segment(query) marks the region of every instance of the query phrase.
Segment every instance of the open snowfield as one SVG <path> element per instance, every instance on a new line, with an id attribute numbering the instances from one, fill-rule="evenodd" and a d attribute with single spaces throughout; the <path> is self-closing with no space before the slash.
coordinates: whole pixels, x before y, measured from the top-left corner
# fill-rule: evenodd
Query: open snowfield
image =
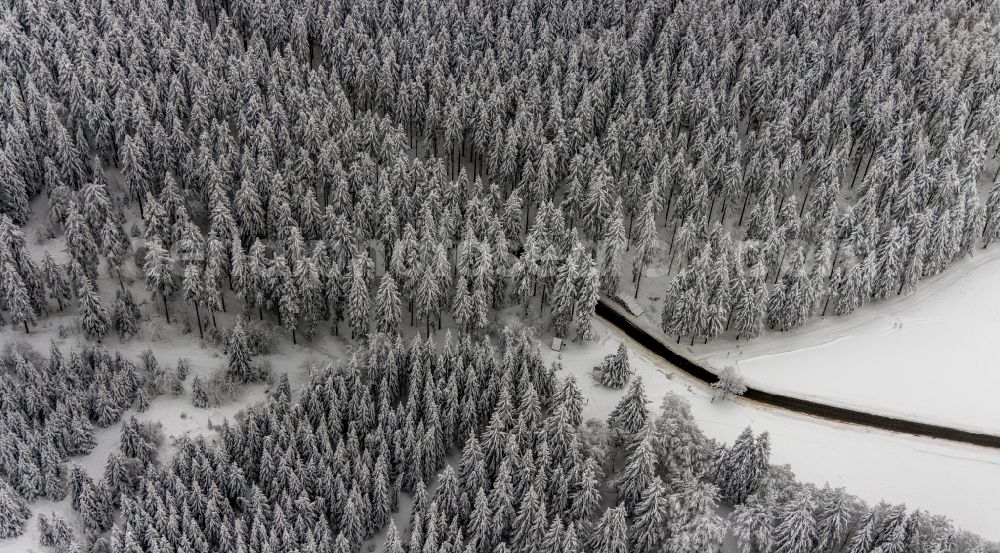
<path id="1" fill-rule="evenodd" d="M 740 368 L 749 383 L 764 389 L 869 411 L 949 426 L 992 433 L 1000 433 L 1000 403 L 995 400 L 995 391 L 1000 385 L 1000 366 L 995 347 L 1000 331 L 1000 249 L 977 250 L 977 256 L 959 261 L 941 275 L 922 281 L 914 294 L 894 297 L 884 303 L 869 305 L 846 317 L 828 317 L 807 323 L 801 328 L 786 333 L 768 332 L 753 342 L 735 342 L 730 336 L 688 349 L 697 358 L 718 369 L 731 365 Z"/>
<path id="2" fill-rule="evenodd" d="M 978 533 L 988 539 L 1000 539 L 1000 504 L 995 495 L 1000 487 L 1000 451 L 837 424 L 759 406 L 744 400 L 713 403 L 711 391 L 650 352 L 643 349 L 612 327 L 597 320 L 595 324 L 595 340 L 585 345 L 570 344 L 558 355 L 543 345 L 543 355 L 549 363 L 561 354 L 562 374 L 574 373 L 588 402 L 583 416 L 605 418 L 624 392 L 603 387 L 589 373 L 603 356 L 613 352 L 621 340 L 627 341 L 632 367 L 644 382 L 652 410 L 657 410 L 663 396 L 671 390 L 689 401 L 698 424 L 710 438 L 731 443 L 748 424 L 757 432 L 768 431 L 771 436 L 773 464 L 789 464 L 799 479 L 819 485 L 844 486 L 848 491 L 871 503 L 882 499 L 950 517 L 961 527 Z"/>

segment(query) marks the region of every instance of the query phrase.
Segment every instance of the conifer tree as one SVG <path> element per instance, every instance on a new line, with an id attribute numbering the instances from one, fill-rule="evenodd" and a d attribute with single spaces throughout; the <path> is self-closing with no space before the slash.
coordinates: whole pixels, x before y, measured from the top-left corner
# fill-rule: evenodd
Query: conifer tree
<path id="1" fill-rule="evenodd" d="M 199 338 L 204 339 L 203 329 L 200 314 L 200 306 L 203 300 L 204 292 L 201 271 L 198 263 L 192 262 L 185 266 L 182 285 L 184 300 L 194 306 L 199 334 Z"/>
<path id="2" fill-rule="evenodd" d="M 673 494 L 673 503 L 676 507 L 668 527 L 670 534 L 666 549 L 680 553 L 693 553 L 718 550 L 725 535 L 726 530 L 725 521 L 716 514 L 717 504 L 717 491 L 710 483 L 700 481 L 689 474 L 679 486 L 679 490 Z"/>
<path id="3" fill-rule="evenodd" d="M 71 201 L 68 207 L 65 227 L 66 231 L 66 246 L 71 258 L 80 264 L 88 278 L 94 281 L 97 277 L 97 269 L 99 261 L 98 250 L 90 228 L 77 207 L 76 203 Z"/>
<path id="4" fill-rule="evenodd" d="M 625 510 L 622 506 L 607 509 L 592 531 L 588 549 L 596 553 L 628 553 L 629 547 Z"/>
<path id="5" fill-rule="evenodd" d="M 617 294 L 621 272 L 620 267 L 622 254 L 626 246 L 626 236 L 621 217 L 621 200 L 618 198 L 612 211 L 612 216 L 602 241 L 602 246 L 600 254 L 600 290 L 613 297 Z"/>
<path id="6" fill-rule="evenodd" d="M 384 546 L 385 553 L 404 553 L 404 549 L 400 538 L 399 533 L 393 520 L 390 518 Z"/>
<path id="7" fill-rule="evenodd" d="M 143 269 L 148 290 L 154 294 L 160 296 L 163 302 L 165 315 L 168 325 L 170 321 L 169 315 L 168 299 L 172 297 L 176 289 L 176 285 L 173 272 L 173 260 L 166 249 L 157 241 L 155 240 L 147 243 L 147 250 Z"/>
<path id="8" fill-rule="evenodd" d="M 624 342 L 619 345 L 616 353 L 606 356 L 599 366 L 595 368 L 601 382 L 605 386 L 619 389 L 624 387 L 632 373 L 629 364 L 627 350 Z"/>
<path id="9" fill-rule="evenodd" d="M 10 312 L 11 322 L 16 325 L 23 324 L 25 333 L 29 333 L 29 324 L 34 325 L 37 318 L 34 308 L 31 303 L 26 286 L 21 276 L 9 261 L 3 264 L 3 269 L 0 273 L 0 291 L 4 307 Z M 9 253 L 0 256 L 10 258 Z"/>
<path id="10" fill-rule="evenodd" d="M 651 482 L 642 493 L 639 500 L 634 509 L 634 519 L 630 529 L 630 538 L 631 550 L 635 553 L 656 553 L 664 549 L 667 538 L 667 519 L 669 510 L 668 495 L 666 487 L 659 476 L 654 476 Z"/>
<path id="11" fill-rule="evenodd" d="M 24 532 L 27 522 L 31 516 L 31 512 L 24 501 L 6 481 L 0 480 L 0 539 L 7 539 L 19 536 Z"/>
<path id="12" fill-rule="evenodd" d="M 138 327 L 141 314 L 139 308 L 134 299 L 131 292 L 119 290 L 116 295 L 112 310 L 112 326 L 119 334 L 122 340 L 126 340 L 135 335 L 138 331 Z"/>
<path id="13" fill-rule="evenodd" d="M 646 405 L 648 403 L 641 377 L 636 377 L 629 389 L 609 415 L 608 420 L 609 429 L 617 439 L 619 443 L 626 444 L 631 443 L 644 427 L 649 419 L 649 415 Z"/>
<path id="14" fill-rule="evenodd" d="M 644 430 L 637 438 L 626 460 L 626 464 L 617 484 L 619 499 L 626 508 L 627 513 L 635 514 L 637 505 L 641 499 L 641 495 L 652 483 L 657 470 L 656 454 L 654 450 L 654 429 L 652 424 L 647 424 Z"/>
<path id="15" fill-rule="evenodd" d="M 114 512 L 111 500 L 105 485 L 101 482 L 95 482 L 87 479 L 83 484 L 80 496 L 80 511 L 84 529 L 84 533 L 89 539 L 94 540 L 102 533 L 109 529 L 113 521 L 112 517 Z"/>
<path id="16" fill-rule="evenodd" d="M 766 472 L 769 460 L 768 445 L 768 438 L 766 433 L 762 434 L 759 442 L 755 442 L 752 430 L 748 426 L 734 442 L 732 446 L 725 450 L 719 461 L 717 480 L 722 494 L 737 504 L 742 503 L 754 491 Z"/>
<path id="17" fill-rule="evenodd" d="M 452 314 L 458 328 L 464 332 L 469 332 L 473 325 L 474 312 L 473 299 L 469 289 L 465 276 L 460 276 L 456 282 L 456 289 L 452 304 Z"/>
<path id="18" fill-rule="evenodd" d="M 197 374 L 192 381 L 192 404 L 197 408 L 207 408 L 209 404 L 209 397 L 200 377 Z"/>
<path id="19" fill-rule="evenodd" d="M 101 305 L 100 298 L 87 277 L 83 275 L 78 295 L 80 299 L 79 318 L 81 327 L 88 336 L 99 341 L 107 334 L 110 323 L 108 311 Z"/>
<path id="20" fill-rule="evenodd" d="M 45 285 L 49 292 L 49 296 L 57 301 L 60 311 L 62 311 L 63 301 L 70 299 L 70 288 L 63 267 L 56 263 L 47 250 L 44 254 L 42 265 L 43 280 Z"/>
<path id="21" fill-rule="evenodd" d="M 819 506 L 816 512 L 817 532 L 817 549 L 823 551 L 832 549 L 843 543 L 850 529 L 850 525 L 855 518 L 856 503 L 841 489 L 831 490 L 827 488 L 823 488 L 819 502 Z"/>
<path id="22" fill-rule="evenodd" d="M 775 529 L 775 551 L 782 553 L 805 553 L 813 551 L 814 544 L 816 537 L 816 523 L 813 513 L 814 505 L 809 492 L 804 491 L 783 505 L 779 511 L 777 517 L 779 521 Z"/>
<path id="23" fill-rule="evenodd" d="M 551 302 L 552 319 L 555 335 L 560 338 L 565 336 L 571 319 L 574 306 L 574 299 L 577 294 L 575 287 L 578 277 L 576 265 L 573 259 L 568 259 L 560 267 L 557 273 L 555 286 L 552 293 Z"/>
<path id="24" fill-rule="evenodd" d="M 636 284 L 634 297 L 638 299 L 639 287 L 642 275 L 646 267 L 652 261 L 656 235 L 656 228 L 651 204 L 646 203 L 640 211 L 638 222 L 634 229 L 635 253 L 633 260 L 633 278 Z"/>
<path id="25" fill-rule="evenodd" d="M 369 316 L 371 300 L 367 283 L 364 278 L 363 271 L 356 266 L 351 270 L 351 278 L 349 298 L 349 320 L 352 330 L 352 337 L 362 339 L 368 334 L 369 326 Z"/>
<path id="26" fill-rule="evenodd" d="M 129 195 L 139 203 L 140 217 L 145 219 L 143 208 L 143 198 L 149 191 L 149 183 L 148 154 L 146 146 L 140 133 L 134 136 L 126 136 L 122 144 L 120 157 L 122 161 L 122 172 Z"/>
<path id="27" fill-rule="evenodd" d="M 592 174 L 582 206 L 582 216 L 592 237 L 599 239 L 605 235 L 605 228 L 609 221 L 613 206 L 611 189 L 613 178 L 604 160 L 600 159 Z"/>
<path id="28" fill-rule="evenodd" d="M 227 371 L 228 375 L 238 382 L 250 382 L 254 380 L 254 370 L 251 364 L 251 353 L 245 328 L 246 323 L 243 317 L 237 317 L 236 323 L 230 335 L 226 350 L 228 359 L 227 366 Z"/>
<path id="29" fill-rule="evenodd" d="M 583 269 L 578 287 L 575 311 L 577 323 L 577 340 L 582 342 L 591 340 L 592 335 L 592 327 L 593 319 L 596 313 L 596 306 L 598 302 L 599 282 L 599 273 L 592 260 L 588 260 L 588 268 Z"/>
<path id="30" fill-rule="evenodd" d="M 402 306 L 401 297 L 394 278 L 387 270 L 383 275 L 374 301 L 374 310 L 375 328 L 378 333 L 397 334 L 401 318 Z"/>
<path id="31" fill-rule="evenodd" d="M 124 263 L 126 254 L 129 250 L 131 243 L 124 231 L 118 223 L 109 220 L 102 226 L 101 242 L 107 258 L 109 274 L 115 276 L 119 281 L 120 286 L 124 291 L 124 285 L 122 277 L 122 264 Z"/>

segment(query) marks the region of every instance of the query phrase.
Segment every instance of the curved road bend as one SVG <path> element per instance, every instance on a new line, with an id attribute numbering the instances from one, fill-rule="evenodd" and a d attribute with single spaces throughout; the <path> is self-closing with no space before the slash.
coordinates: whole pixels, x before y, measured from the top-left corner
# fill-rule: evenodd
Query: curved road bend
<path id="1" fill-rule="evenodd" d="M 781 394 L 772 393 L 748 386 L 747 390 L 742 397 L 758 403 L 824 419 L 890 431 L 1000 449 L 1000 436 L 963 430 L 866 412 L 812 401 Z M 686 373 L 708 385 L 717 381 L 716 375 L 698 363 L 680 354 L 660 338 L 651 334 L 636 323 L 633 317 L 603 296 L 598 299 L 596 314 L 619 329 L 632 339 Z"/>

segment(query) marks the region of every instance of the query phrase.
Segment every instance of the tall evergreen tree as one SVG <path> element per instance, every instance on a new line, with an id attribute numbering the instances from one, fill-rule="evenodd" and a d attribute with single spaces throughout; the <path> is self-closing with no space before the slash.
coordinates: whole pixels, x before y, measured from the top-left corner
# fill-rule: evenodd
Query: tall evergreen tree
<path id="1" fill-rule="evenodd" d="M 160 296 L 163 302 L 165 315 L 168 325 L 170 321 L 168 302 L 176 290 L 176 284 L 173 272 L 173 261 L 168 251 L 156 240 L 147 243 L 147 250 L 143 269 L 145 276 L 147 289 L 154 294 Z"/>

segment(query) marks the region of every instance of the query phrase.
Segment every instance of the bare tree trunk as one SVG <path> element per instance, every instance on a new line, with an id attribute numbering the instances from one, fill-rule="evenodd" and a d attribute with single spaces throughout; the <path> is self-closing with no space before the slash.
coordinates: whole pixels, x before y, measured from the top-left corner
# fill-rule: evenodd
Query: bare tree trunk
<path id="1" fill-rule="evenodd" d="M 839 255 L 840 244 L 839 241 L 836 247 L 834 257 L 831 264 L 831 269 L 828 278 L 832 278 L 833 273 L 835 269 L 837 260 Z"/>
<path id="2" fill-rule="evenodd" d="M 200 311 L 197 303 L 195 303 L 195 307 L 196 317 L 197 322 L 199 331 L 199 336 L 202 340 L 204 338 L 202 326 L 200 316 Z"/>
<path id="3" fill-rule="evenodd" d="M 800 210 L 799 217 L 801 218 L 804 212 L 811 189 L 811 182 L 807 186 Z"/>
<path id="4" fill-rule="evenodd" d="M 783 264 L 783 261 L 787 252 L 787 247 L 782 247 L 782 254 L 778 264 L 776 268 L 776 273 L 774 281 L 775 285 L 777 283 L 781 273 L 781 269 Z"/>
<path id="5" fill-rule="evenodd" d="M 738 224 L 738 226 L 742 226 L 743 221 L 750 194 L 750 193 L 749 189 L 746 194 L 745 200 L 742 208 L 740 218 Z"/>
<path id="6" fill-rule="evenodd" d="M 165 313 L 165 317 L 168 325 L 170 323 L 169 313 L 168 309 L 167 298 L 163 295 L 162 295 Z"/>
<path id="7" fill-rule="evenodd" d="M 629 224 L 628 231 L 626 249 L 627 253 L 630 249 L 630 245 L 632 236 L 632 232 L 634 220 L 634 216 L 635 212 L 634 213 L 634 209 L 630 214 Z"/>
<path id="8" fill-rule="evenodd" d="M 855 168 L 850 187 L 852 190 L 855 183 L 858 172 L 859 172 L 860 166 L 865 156 L 861 155 L 858 160 L 857 164 Z"/>

